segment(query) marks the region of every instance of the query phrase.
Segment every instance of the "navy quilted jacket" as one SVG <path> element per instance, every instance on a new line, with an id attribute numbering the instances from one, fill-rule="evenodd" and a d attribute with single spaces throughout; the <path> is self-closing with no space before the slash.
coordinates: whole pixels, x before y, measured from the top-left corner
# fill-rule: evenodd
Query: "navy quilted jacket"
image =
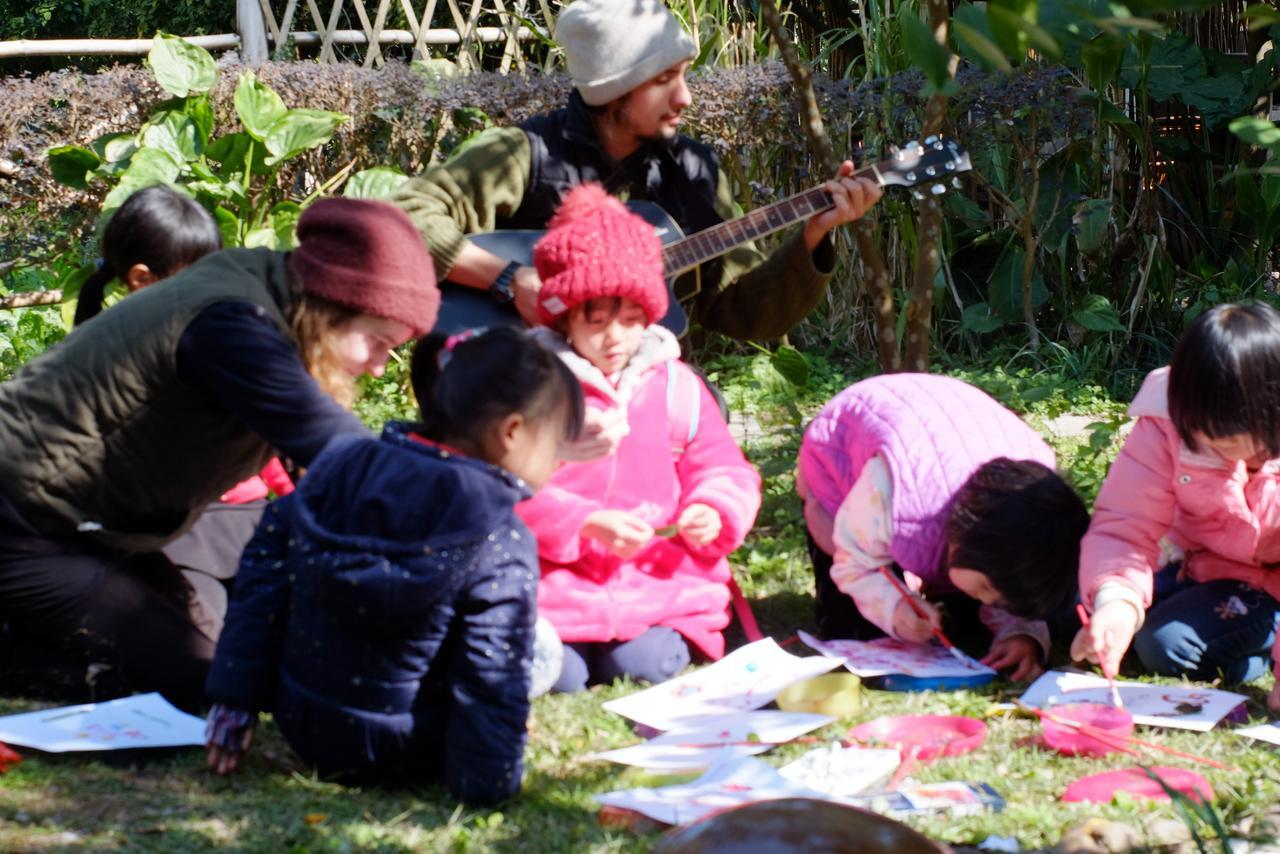
<path id="1" fill-rule="evenodd" d="M 523 482 L 503 469 L 443 451 L 411 438 L 405 425 L 388 425 L 381 439 L 338 437 L 318 458 L 294 494 L 273 503 L 244 552 L 232 602 L 206 687 L 211 701 L 252 710 L 270 710 L 294 749 L 322 773 L 365 782 L 443 779 L 457 798 L 491 803 L 514 795 L 519 790 L 526 730 L 538 569 L 534 539 L 512 510 L 529 492 Z"/>

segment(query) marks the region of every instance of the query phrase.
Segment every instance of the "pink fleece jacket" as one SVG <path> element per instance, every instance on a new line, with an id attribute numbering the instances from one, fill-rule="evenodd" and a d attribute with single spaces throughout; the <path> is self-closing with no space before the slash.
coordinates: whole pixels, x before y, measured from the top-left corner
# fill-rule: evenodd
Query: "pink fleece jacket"
<path id="1" fill-rule="evenodd" d="M 724 654 L 723 629 L 728 623 L 730 569 L 726 557 L 744 541 L 760 505 L 760 478 L 731 437 L 712 395 L 694 376 L 701 397 L 696 434 L 681 453 L 673 453 L 672 418 L 668 411 L 668 362 L 678 371 L 690 371 L 679 359 L 679 345 L 662 327 L 650 326 L 638 352 L 614 383 L 569 347 L 562 337 L 544 328 L 535 333 L 569 365 L 582 382 L 588 408 L 626 407 L 630 431 L 613 455 L 589 462 L 565 464 L 533 498 L 517 506 L 517 512 L 537 537 L 542 572 L 538 608 L 566 642 L 592 642 L 633 639 L 655 625 L 673 627 L 711 659 Z M 625 561 L 579 533 L 587 517 L 596 510 L 617 509 L 631 512 L 658 528 L 674 523 L 684 508 L 693 503 L 707 504 L 719 512 L 724 526 L 718 539 L 704 548 L 693 548 L 680 537 L 656 538 L 637 556 Z"/>
<path id="2" fill-rule="evenodd" d="M 1103 583 L 1121 583 L 1137 593 L 1146 609 L 1151 605 L 1154 574 L 1164 537 L 1185 553 L 1183 572 L 1195 581 L 1237 579 L 1280 599 L 1280 459 L 1269 460 L 1258 472 L 1249 473 L 1243 462 L 1229 463 L 1207 449 L 1193 453 L 1181 440 L 1168 412 L 1168 367 L 1149 374 L 1128 412 L 1138 420 L 1102 485 L 1088 532 L 1081 545 L 1080 593 L 1090 608 Z M 1280 645 L 1273 649 L 1273 658 L 1280 663 Z"/>

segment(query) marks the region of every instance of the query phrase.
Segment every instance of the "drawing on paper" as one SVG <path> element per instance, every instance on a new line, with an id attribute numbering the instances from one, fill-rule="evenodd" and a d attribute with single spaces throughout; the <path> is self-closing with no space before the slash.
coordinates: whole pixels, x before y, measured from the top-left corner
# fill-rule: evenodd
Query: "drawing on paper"
<path id="1" fill-rule="evenodd" d="M 819 640 L 804 632 L 798 632 L 802 641 L 823 654 L 844 659 L 847 669 L 860 677 L 892 675 L 903 675 L 920 678 L 967 677 L 983 674 L 994 674 L 993 670 L 973 660 L 961 661 L 937 644 L 916 644 L 890 638 L 883 638 L 870 641 L 842 640 Z"/>

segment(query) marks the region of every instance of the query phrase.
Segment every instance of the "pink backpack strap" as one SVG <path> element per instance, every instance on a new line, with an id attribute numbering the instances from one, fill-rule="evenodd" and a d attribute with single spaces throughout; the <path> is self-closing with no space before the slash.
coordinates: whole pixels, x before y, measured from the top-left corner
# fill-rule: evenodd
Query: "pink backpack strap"
<path id="1" fill-rule="evenodd" d="M 670 442 L 673 458 L 678 461 L 697 434 L 702 398 L 701 380 L 694 372 L 672 360 L 667 362 L 668 381 L 667 388 L 667 408 Z M 731 573 L 728 583 L 734 612 L 742 626 L 745 636 L 750 643 L 763 638 L 749 601 L 745 597 Z"/>

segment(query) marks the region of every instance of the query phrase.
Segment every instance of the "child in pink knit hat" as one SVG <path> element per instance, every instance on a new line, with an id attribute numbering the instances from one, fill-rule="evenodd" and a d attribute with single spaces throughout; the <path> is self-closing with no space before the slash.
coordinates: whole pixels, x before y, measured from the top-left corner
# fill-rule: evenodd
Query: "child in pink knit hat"
<path id="1" fill-rule="evenodd" d="M 536 535 L 541 567 L 538 612 L 552 623 L 565 645 L 565 659 L 556 690 L 575 691 L 622 676 L 658 683 L 678 673 L 690 661 L 690 644 L 709 659 L 722 657 L 730 598 L 728 554 L 742 544 L 760 504 L 760 478 L 731 438 L 715 399 L 681 357 L 676 337 L 657 323 L 668 308 L 661 247 L 652 227 L 595 184 L 571 190 L 533 256 L 542 284 L 538 308 L 545 325 L 533 333 L 566 362 L 582 383 L 586 404 L 601 421 L 624 419 L 628 429 L 612 455 L 562 466 L 541 493 L 519 506 L 520 514 Z"/>

